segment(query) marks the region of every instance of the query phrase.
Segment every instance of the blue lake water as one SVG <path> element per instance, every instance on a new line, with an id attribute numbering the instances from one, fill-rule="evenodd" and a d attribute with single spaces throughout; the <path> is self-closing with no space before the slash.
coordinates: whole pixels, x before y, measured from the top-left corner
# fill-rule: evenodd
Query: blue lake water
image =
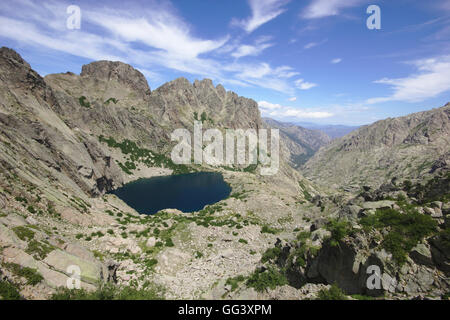
<path id="1" fill-rule="evenodd" d="M 218 173 L 201 172 L 197 173 L 156 177 L 145 179 L 141 179 L 127 184 L 122 187 L 111 192 L 117 196 L 134 209 L 141 214 L 153 214 L 163 209 L 171 208 L 180 210 L 184 212 L 191 212 L 201 210 L 204 206 L 216 203 L 226 198 L 230 195 L 231 189 L 229 185 L 225 182 L 222 175 Z"/>

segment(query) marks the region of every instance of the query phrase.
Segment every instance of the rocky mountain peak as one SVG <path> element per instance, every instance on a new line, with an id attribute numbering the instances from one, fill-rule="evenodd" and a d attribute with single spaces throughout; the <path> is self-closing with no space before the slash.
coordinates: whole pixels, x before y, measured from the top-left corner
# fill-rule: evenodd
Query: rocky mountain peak
<path id="1" fill-rule="evenodd" d="M 99 61 L 93 62 L 82 67 L 81 77 L 89 77 L 109 81 L 116 81 L 129 87 L 138 92 L 142 92 L 145 95 L 150 95 L 151 91 L 146 79 L 142 73 L 129 65 L 118 61 L 104 61 Z"/>
<path id="2" fill-rule="evenodd" d="M 6 47 L 2 47 L 1 49 L 0 47 L 0 59 L 5 60 L 3 59 L 9 60 L 19 66 L 22 66 L 26 68 L 31 69 L 31 67 L 17 52 L 12 49 Z M 1 64 L 4 65 L 4 63 Z"/>

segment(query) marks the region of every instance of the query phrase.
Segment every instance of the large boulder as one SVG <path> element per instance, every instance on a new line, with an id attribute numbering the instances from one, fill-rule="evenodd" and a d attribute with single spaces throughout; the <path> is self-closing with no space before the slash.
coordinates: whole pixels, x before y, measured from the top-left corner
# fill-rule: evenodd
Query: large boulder
<path id="1" fill-rule="evenodd" d="M 64 251 L 58 249 L 49 253 L 44 262 L 52 268 L 62 273 L 66 274 L 69 266 L 79 266 L 81 273 L 81 280 L 93 284 L 98 284 L 105 280 L 104 277 L 106 273 L 102 264 L 81 258 Z"/>
<path id="2" fill-rule="evenodd" d="M 363 207 L 365 209 L 390 209 L 394 207 L 395 201 L 386 200 L 383 200 L 379 201 L 364 202 Z"/>
<path id="3" fill-rule="evenodd" d="M 416 263 L 425 265 L 430 266 L 434 265 L 433 264 L 432 256 L 430 248 L 426 245 L 421 243 L 417 245 L 416 245 L 411 251 L 409 255 Z"/>

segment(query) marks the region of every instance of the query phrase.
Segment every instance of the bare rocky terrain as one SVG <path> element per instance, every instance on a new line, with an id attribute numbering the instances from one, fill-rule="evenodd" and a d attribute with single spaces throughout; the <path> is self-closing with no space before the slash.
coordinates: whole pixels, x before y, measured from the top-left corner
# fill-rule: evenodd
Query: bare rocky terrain
<path id="1" fill-rule="evenodd" d="M 66 287 L 73 265 L 79 266 L 81 287 L 90 293 L 110 285 L 117 291 L 132 287 L 141 294 L 151 290 L 153 298 L 184 299 L 314 299 L 337 283 L 345 296 L 398 299 L 419 298 L 446 299 L 448 291 L 449 254 L 448 215 L 449 211 L 448 140 L 448 106 L 408 117 L 387 120 L 359 130 L 329 144 L 326 136 L 314 135 L 314 141 L 299 136 L 300 128 L 283 128 L 281 136 L 282 158 L 278 175 L 262 176 L 256 168 L 177 165 L 170 160 L 171 132 L 178 127 L 192 130 L 194 120 L 202 121 L 204 128 L 265 128 L 256 102 L 214 85 L 210 80 L 190 82 L 182 77 L 151 91 L 142 73 L 121 62 L 98 61 L 84 66 L 80 76 L 69 72 L 41 77 L 12 49 L 0 48 L 0 298 L 48 299 Z M 134 179 L 196 171 L 219 171 L 232 189 L 230 197 L 197 212 L 187 213 L 169 208 L 151 216 L 141 215 L 109 192 Z M 366 288 L 367 268 L 375 263 L 383 272 L 383 286 L 374 290 Z M 306 141 L 313 151 L 324 145 L 299 171 L 293 167 L 292 155 L 301 155 Z M 426 158 L 433 163 L 423 165 Z"/>

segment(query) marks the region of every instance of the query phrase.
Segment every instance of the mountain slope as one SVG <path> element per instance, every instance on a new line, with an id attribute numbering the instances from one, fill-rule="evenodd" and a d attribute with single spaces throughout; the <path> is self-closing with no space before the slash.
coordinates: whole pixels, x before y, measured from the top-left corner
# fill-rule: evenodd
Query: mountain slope
<path id="1" fill-rule="evenodd" d="M 282 152 L 294 168 L 297 168 L 305 163 L 319 148 L 328 144 L 331 140 L 329 136 L 322 132 L 317 130 L 311 130 L 289 123 L 280 122 L 269 118 L 264 118 L 263 120 L 267 126 L 280 130 L 280 136 L 282 144 Z"/>
<path id="2" fill-rule="evenodd" d="M 450 103 L 443 107 L 398 118 L 382 120 L 371 125 L 362 127 L 342 138 L 336 140 L 320 150 L 303 166 L 301 171 L 308 177 L 315 181 L 336 186 L 369 184 L 370 185 L 378 185 L 395 177 L 403 179 L 422 178 L 432 174 L 436 171 L 450 165 Z"/>

